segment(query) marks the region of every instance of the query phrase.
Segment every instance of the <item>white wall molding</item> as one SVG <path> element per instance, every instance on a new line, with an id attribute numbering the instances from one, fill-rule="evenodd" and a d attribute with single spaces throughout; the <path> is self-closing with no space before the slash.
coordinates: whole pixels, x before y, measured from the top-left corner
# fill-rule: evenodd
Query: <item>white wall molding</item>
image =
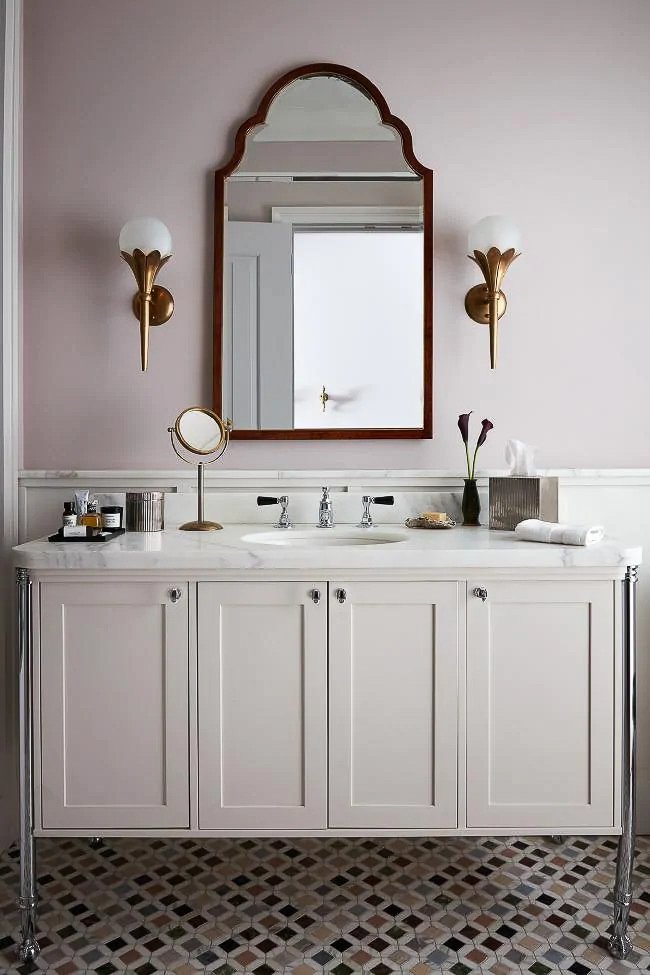
<path id="1" fill-rule="evenodd" d="M 325 484 L 340 487 L 378 483 L 403 487 L 462 487 L 463 475 L 457 470 L 268 470 L 228 469 L 220 467 L 205 470 L 206 483 L 216 488 L 235 487 L 240 490 L 256 490 L 265 484 L 293 485 L 297 488 Z M 19 473 L 20 488 L 77 485 L 107 486 L 128 485 L 140 487 L 155 486 L 178 491 L 189 490 L 196 479 L 196 473 L 191 467 L 175 469 L 127 470 L 24 470 Z M 650 469 L 540 469 L 539 474 L 559 477 L 561 486 L 629 487 L 650 487 Z M 482 471 L 477 478 L 479 484 L 486 484 L 489 476 L 505 476 L 508 472 L 501 469 Z"/>
<path id="2" fill-rule="evenodd" d="M 334 470 L 328 469 L 300 470 L 246 469 L 236 470 L 221 467 L 205 470 L 206 480 L 235 482 L 240 485 L 247 481 L 253 486 L 261 481 L 288 481 L 320 483 L 324 476 L 341 483 L 366 483 L 370 481 L 390 481 L 437 486 L 444 484 L 463 484 L 463 473 L 457 470 Z M 44 470 L 20 470 L 19 484 L 31 486 L 49 481 L 77 483 L 83 481 L 122 482 L 127 481 L 150 482 L 152 478 L 172 483 L 196 479 L 196 474 L 190 467 L 173 470 L 154 469 L 148 470 L 70 470 L 66 471 Z M 636 487 L 650 486 L 650 468 L 558 468 L 540 469 L 539 475 L 560 478 L 562 484 L 600 485 L 609 487 L 630 485 Z M 488 477 L 504 477 L 508 471 L 495 468 L 480 472 L 476 480 L 486 482 Z"/>

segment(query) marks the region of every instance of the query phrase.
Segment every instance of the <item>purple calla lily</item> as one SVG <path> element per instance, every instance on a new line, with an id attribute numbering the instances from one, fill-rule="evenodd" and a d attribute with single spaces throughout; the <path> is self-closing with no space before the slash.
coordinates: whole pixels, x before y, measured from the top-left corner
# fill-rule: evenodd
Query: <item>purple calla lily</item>
<path id="1" fill-rule="evenodd" d="M 480 448 L 485 442 L 487 437 L 488 432 L 493 429 L 493 423 L 487 419 L 483 419 L 482 424 L 482 428 L 477 441 L 476 449 Z"/>
<path id="2" fill-rule="evenodd" d="M 484 444 L 488 433 L 494 426 L 490 420 L 484 419 L 482 422 L 482 427 L 478 438 L 473 457 L 471 472 L 471 479 L 475 479 L 475 469 L 477 456 L 479 448 Z"/>
<path id="3" fill-rule="evenodd" d="M 474 480 L 477 454 L 479 449 L 485 442 L 489 431 L 493 429 L 494 425 L 488 418 L 483 419 L 481 430 L 479 435 L 471 463 L 470 459 L 468 446 L 469 432 L 469 422 L 472 410 L 468 413 L 459 415 L 458 420 L 458 427 L 465 447 L 467 466 L 468 480 Z"/>
<path id="4" fill-rule="evenodd" d="M 469 435 L 469 422 L 472 410 L 468 413 L 459 415 L 458 420 L 458 426 L 464 443 L 467 444 Z"/>

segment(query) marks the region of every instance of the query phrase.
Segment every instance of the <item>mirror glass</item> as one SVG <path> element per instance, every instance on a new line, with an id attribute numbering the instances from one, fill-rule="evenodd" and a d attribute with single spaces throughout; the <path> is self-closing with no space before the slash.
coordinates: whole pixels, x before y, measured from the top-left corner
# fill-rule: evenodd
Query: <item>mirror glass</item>
<path id="1" fill-rule="evenodd" d="M 225 434 L 222 422 L 218 416 L 211 411 L 201 408 L 189 408 L 181 413 L 177 419 L 175 427 L 178 438 L 184 447 L 192 452 L 200 454 L 209 454 L 215 452 L 223 442 Z"/>
<path id="2" fill-rule="evenodd" d="M 379 429 L 386 436 L 426 436 L 425 428 L 425 289 L 430 278 L 425 272 L 424 179 L 406 160 L 399 130 L 383 123 L 379 107 L 367 91 L 352 79 L 328 74 L 300 76 L 282 88 L 271 102 L 264 122 L 249 127 L 241 160 L 224 180 L 223 311 L 221 334 L 221 414 L 232 419 L 235 437 L 246 431 L 273 432 L 279 440 L 284 430 L 295 435 L 343 437 Z"/>

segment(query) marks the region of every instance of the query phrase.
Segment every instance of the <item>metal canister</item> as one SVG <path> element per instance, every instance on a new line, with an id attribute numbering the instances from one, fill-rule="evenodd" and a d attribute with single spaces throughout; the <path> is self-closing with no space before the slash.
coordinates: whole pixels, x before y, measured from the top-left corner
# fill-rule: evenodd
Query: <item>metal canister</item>
<path id="1" fill-rule="evenodd" d="M 164 530 L 164 491 L 133 491 L 126 493 L 126 527 L 128 531 L 152 532 Z"/>

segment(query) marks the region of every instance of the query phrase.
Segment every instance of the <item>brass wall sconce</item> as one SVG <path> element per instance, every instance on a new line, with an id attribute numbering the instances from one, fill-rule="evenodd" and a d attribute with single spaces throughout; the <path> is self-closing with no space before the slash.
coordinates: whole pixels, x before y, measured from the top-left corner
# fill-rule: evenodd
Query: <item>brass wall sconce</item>
<path id="1" fill-rule="evenodd" d="M 172 255 L 172 241 L 170 233 L 164 223 L 154 218 L 139 218 L 131 221 L 124 225 L 119 235 L 119 247 L 121 256 L 131 268 L 135 277 L 138 289 L 133 301 L 133 311 L 140 324 L 141 371 L 146 371 L 148 362 L 149 327 L 165 324 L 173 314 L 174 306 L 173 296 L 167 289 L 155 284 L 156 275 Z"/>
<path id="2" fill-rule="evenodd" d="M 503 279 L 512 262 L 520 255 L 519 250 L 520 237 L 518 229 L 508 220 L 501 216 L 489 216 L 484 218 L 471 228 L 468 237 L 469 258 L 479 266 L 485 279 L 485 283 L 472 287 L 465 296 L 465 309 L 470 318 L 478 324 L 488 324 L 490 331 L 490 355 L 491 369 L 495 369 L 497 360 L 498 336 L 498 321 L 506 311 L 507 299 L 501 288 Z"/>

